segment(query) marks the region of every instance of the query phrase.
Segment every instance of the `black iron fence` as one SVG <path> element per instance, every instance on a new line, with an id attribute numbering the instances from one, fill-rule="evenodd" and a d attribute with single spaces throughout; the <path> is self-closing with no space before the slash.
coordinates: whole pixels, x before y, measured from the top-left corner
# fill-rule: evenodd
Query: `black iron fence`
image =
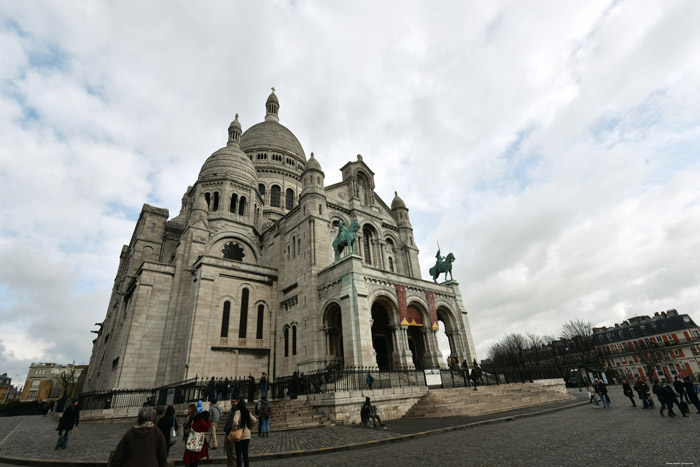
<path id="1" fill-rule="evenodd" d="M 428 381 L 425 372 L 412 367 L 387 370 L 381 370 L 375 367 L 336 367 L 307 372 L 277 378 L 268 384 L 267 398 L 273 399 L 295 398 L 300 395 L 346 391 L 359 391 L 408 387 L 423 387 L 427 386 L 447 388 L 471 386 L 470 372 L 459 369 L 439 369 L 439 383 L 436 375 Z M 213 399 L 228 400 L 232 397 L 256 400 L 262 396 L 262 389 L 258 381 L 251 378 L 232 378 L 220 383 L 206 378 L 197 378 L 166 386 L 144 389 L 116 389 L 105 391 L 83 393 L 80 397 L 80 410 L 112 409 L 155 405 L 180 404 Z M 558 368 L 489 368 L 482 369 L 477 385 L 493 385 L 530 382 L 538 379 L 561 378 Z"/>

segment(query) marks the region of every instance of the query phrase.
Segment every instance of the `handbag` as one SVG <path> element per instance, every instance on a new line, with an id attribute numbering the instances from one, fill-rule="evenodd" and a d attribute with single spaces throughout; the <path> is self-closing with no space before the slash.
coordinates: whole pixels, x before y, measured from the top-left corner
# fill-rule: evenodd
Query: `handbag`
<path id="1" fill-rule="evenodd" d="M 203 448 L 205 437 L 205 433 L 196 431 L 192 429 L 189 433 L 186 443 L 186 449 L 191 452 L 200 452 Z"/>
<path id="2" fill-rule="evenodd" d="M 242 427 L 235 430 L 233 430 L 229 433 L 228 437 L 229 441 L 233 442 L 237 442 L 241 441 L 243 434 L 243 429 Z"/>
<path id="3" fill-rule="evenodd" d="M 177 438 L 177 432 L 175 427 L 175 423 L 176 423 L 174 416 L 173 419 L 173 423 L 170 429 L 169 438 L 168 442 L 170 446 L 176 444 Z"/>

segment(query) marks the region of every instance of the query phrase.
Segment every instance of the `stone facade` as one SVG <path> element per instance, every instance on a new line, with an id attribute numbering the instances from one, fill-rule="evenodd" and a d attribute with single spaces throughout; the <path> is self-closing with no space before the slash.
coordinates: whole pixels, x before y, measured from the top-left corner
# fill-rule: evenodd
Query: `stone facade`
<path id="1" fill-rule="evenodd" d="M 273 378 L 323 368 L 331 364 L 393 368 L 411 366 L 431 368 L 445 364 L 436 340 L 437 320 L 444 322 L 452 354 L 471 362 L 476 357 L 467 315 L 456 281 L 439 284 L 422 279 L 408 208 L 397 194 L 389 207 L 374 191 L 374 174 L 361 156 L 341 167 L 342 181 L 325 187 L 325 175 L 313 152 L 308 159 L 294 134 L 279 123 L 279 102 L 273 91 L 266 103 L 266 119 L 243 132 L 237 116 L 229 126 L 228 143 L 205 160 L 196 182 L 186 189 L 179 214 L 171 219 L 168 210 L 144 205 L 129 245 L 124 245 L 107 312 L 94 343 L 85 390 L 152 387 L 202 376 L 242 377 L 267 371 Z M 332 245 L 340 230 L 353 224 L 355 220 L 359 223 L 354 249 L 347 247 L 337 259 Z"/>

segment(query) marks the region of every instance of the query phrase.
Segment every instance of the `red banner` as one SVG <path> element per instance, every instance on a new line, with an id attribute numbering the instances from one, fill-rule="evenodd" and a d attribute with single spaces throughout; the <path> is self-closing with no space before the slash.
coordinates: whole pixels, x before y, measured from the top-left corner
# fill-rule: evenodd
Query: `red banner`
<path id="1" fill-rule="evenodd" d="M 409 324 L 407 320 L 407 308 L 406 291 L 406 287 L 403 285 L 396 285 L 397 291 L 399 310 L 400 315 L 401 325 L 408 326 Z"/>
<path id="2" fill-rule="evenodd" d="M 439 329 L 437 322 L 438 321 L 437 316 L 436 306 L 435 299 L 435 294 L 431 291 L 426 291 L 430 317 L 433 331 Z"/>

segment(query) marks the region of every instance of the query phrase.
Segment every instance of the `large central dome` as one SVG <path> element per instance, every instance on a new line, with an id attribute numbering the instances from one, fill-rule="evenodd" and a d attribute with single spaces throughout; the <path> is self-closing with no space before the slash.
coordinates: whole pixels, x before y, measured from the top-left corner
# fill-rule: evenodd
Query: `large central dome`
<path id="1" fill-rule="evenodd" d="M 260 151 L 273 151 L 294 156 L 303 164 L 306 160 L 304 151 L 300 143 L 293 133 L 287 128 L 279 123 L 278 113 L 279 105 L 278 100 L 273 90 L 266 103 L 266 116 L 264 121 L 253 126 L 244 132 L 241 137 L 240 148 L 248 154 L 254 153 Z"/>

